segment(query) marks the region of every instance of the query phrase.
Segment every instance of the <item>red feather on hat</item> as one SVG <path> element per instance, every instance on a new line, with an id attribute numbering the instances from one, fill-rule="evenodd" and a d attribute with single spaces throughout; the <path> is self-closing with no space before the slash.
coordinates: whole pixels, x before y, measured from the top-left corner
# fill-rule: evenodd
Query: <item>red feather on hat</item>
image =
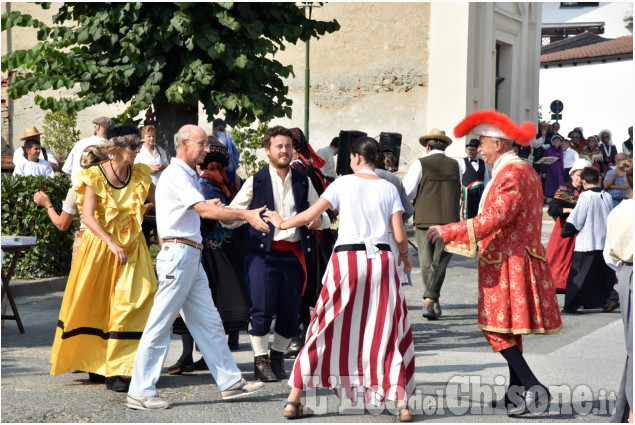
<path id="1" fill-rule="evenodd" d="M 524 122 L 519 126 L 514 123 L 506 114 L 493 110 L 486 110 L 484 111 L 476 111 L 468 115 L 455 127 L 454 132 L 455 137 L 459 138 L 464 136 L 469 133 L 472 129 L 480 125 L 490 125 L 497 128 L 519 144 L 525 146 L 529 146 L 530 142 L 534 140 L 536 132 L 536 127 L 534 123 L 528 121 Z"/>

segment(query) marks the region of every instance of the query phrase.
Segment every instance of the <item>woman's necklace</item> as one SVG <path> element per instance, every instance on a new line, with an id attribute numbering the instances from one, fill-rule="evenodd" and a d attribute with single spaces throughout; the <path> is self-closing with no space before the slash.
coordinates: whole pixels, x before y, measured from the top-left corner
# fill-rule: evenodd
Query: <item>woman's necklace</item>
<path id="1" fill-rule="evenodd" d="M 112 159 L 110 159 L 110 161 L 111 169 L 114 175 L 117 179 L 122 185 L 125 185 L 125 183 L 118 175 L 114 169 L 112 162 Z"/>

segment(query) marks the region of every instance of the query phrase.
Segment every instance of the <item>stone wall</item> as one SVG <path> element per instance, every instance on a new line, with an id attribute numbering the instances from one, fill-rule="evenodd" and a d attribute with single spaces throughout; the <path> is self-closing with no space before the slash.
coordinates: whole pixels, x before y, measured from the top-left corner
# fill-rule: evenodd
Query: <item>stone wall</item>
<path id="1" fill-rule="evenodd" d="M 376 138 L 382 132 L 397 132 L 403 135 L 402 156 L 406 162 L 420 155 L 422 151 L 417 139 L 426 131 L 425 114 L 427 99 L 430 5 L 426 3 L 326 3 L 320 8 L 313 8 L 312 17 L 322 20 L 337 19 L 342 28 L 337 32 L 310 41 L 310 95 L 309 128 L 311 144 L 317 148 L 327 145 L 342 130 L 361 130 Z M 277 54 L 276 59 L 294 66 L 295 77 L 288 80 L 290 96 L 294 100 L 292 118 L 275 120 L 276 124 L 304 128 L 305 44 L 300 43 Z"/>
<path id="2" fill-rule="evenodd" d="M 311 96 L 310 111 L 310 141 L 317 148 L 327 145 L 340 130 L 360 130 L 377 137 L 381 131 L 403 133 L 402 157 L 419 156 L 421 151 L 417 138 L 426 131 L 427 73 L 430 5 L 426 3 L 325 3 L 322 8 L 313 8 L 312 17 L 322 20 L 337 18 L 342 30 L 310 41 Z M 293 101 L 292 119 L 277 119 L 272 123 L 304 128 L 304 96 L 305 44 L 290 45 L 275 57 L 284 64 L 293 64 L 295 77 L 288 80 L 289 96 Z M 33 95 L 10 102 L 12 125 L 7 128 L 6 138 L 13 147 L 19 146 L 23 128 L 32 125 L 41 125 L 45 113 L 33 104 Z M 79 112 L 78 127 L 84 138 L 92 133 L 92 119 L 100 115 L 115 116 L 123 110 L 123 105 L 101 105 Z M 35 31 L 18 28 L 12 30 L 9 45 L 3 36 L 2 52 L 29 47 L 35 43 Z M 43 11 L 39 6 L 27 3 L 3 3 L 3 12 L 10 8 L 50 21 L 50 16 L 60 5 L 54 2 L 48 11 Z M 212 130 L 201 107 L 199 122 L 206 130 Z M 64 93 L 51 92 L 41 94 L 57 96 Z M 6 137 L 3 124 L 3 142 Z"/>

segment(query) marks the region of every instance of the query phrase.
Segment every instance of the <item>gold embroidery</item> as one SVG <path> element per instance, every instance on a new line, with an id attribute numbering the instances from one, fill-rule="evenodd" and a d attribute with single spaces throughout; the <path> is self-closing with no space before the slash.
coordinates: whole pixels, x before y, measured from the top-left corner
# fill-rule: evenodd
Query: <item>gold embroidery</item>
<path id="1" fill-rule="evenodd" d="M 532 253 L 532 251 L 529 247 L 525 246 L 526 249 L 529 254 L 534 257 L 546 262 L 547 260 L 547 258 L 539 255 L 536 253 L 536 249 L 534 248 Z"/>
<path id="2" fill-rule="evenodd" d="M 493 260 L 491 260 L 491 255 L 488 255 L 488 259 L 487 259 L 483 257 L 485 256 L 481 255 L 480 260 L 487 264 L 497 264 L 502 262 L 502 254 L 500 251 L 498 254 L 498 258 Z"/>
<path id="3" fill-rule="evenodd" d="M 469 243 L 469 249 L 466 249 L 466 244 L 461 244 L 462 247 L 458 247 L 454 246 L 454 241 L 450 242 L 449 246 L 447 245 L 444 247 L 445 251 L 455 254 L 457 254 L 471 258 L 474 258 L 476 255 L 476 239 L 474 230 L 473 219 L 468 219 L 466 224 L 468 233 Z"/>
<path id="4" fill-rule="evenodd" d="M 523 329 L 501 328 L 478 324 L 477 326 L 482 330 L 493 332 L 511 334 L 517 335 L 520 334 L 554 334 L 559 333 L 563 329 L 562 325 L 555 329 L 547 330 L 543 328 L 531 329 Z"/>

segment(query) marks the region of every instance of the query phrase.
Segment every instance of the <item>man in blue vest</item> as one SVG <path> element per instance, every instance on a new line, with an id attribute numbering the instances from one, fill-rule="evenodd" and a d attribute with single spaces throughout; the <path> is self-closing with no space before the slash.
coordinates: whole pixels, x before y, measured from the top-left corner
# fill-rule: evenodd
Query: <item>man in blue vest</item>
<path id="1" fill-rule="evenodd" d="M 274 382 L 288 377 L 284 369 L 284 354 L 292 337 L 298 333 L 297 318 L 306 280 L 306 268 L 304 256 L 311 251 L 311 229 L 325 229 L 331 227 L 327 214 L 323 215 L 305 227 L 295 229 L 279 230 L 270 225 L 270 233 L 261 232 L 250 228 L 245 236 L 245 244 L 249 251 L 247 260 L 252 302 L 250 335 L 254 356 L 254 376 L 262 382 Z M 284 219 L 288 219 L 305 210 L 320 198 L 307 177 L 290 168 L 293 151 L 293 136 L 289 130 L 280 125 L 268 129 L 264 136 L 263 145 L 270 164 L 247 179 L 229 207 L 243 209 L 247 206 L 254 208 L 265 206 L 270 210 L 274 210 Z M 269 352 L 269 332 L 274 315 L 275 321 L 273 345 Z M 234 229 L 244 222 L 238 221 L 223 224 Z"/>
<path id="2" fill-rule="evenodd" d="M 483 160 L 477 157 L 477 150 L 479 143 L 479 139 L 471 139 L 466 145 L 467 157 L 458 160 L 461 178 L 461 219 L 463 220 L 477 216 L 480 201 L 485 187 L 489 181 L 489 173 Z"/>

